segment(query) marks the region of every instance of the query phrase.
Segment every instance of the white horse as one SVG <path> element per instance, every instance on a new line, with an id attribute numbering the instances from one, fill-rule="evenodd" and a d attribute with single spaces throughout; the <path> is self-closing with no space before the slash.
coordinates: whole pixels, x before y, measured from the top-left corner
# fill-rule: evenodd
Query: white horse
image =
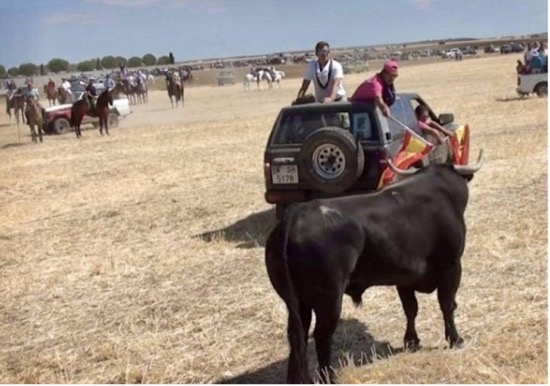
<path id="1" fill-rule="evenodd" d="M 250 83 L 255 82 L 257 82 L 257 77 L 249 73 L 246 73 L 243 82 L 243 88 L 246 92 L 246 90 L 250 90 Z M 259 89 L 259 85 L 258 83 L 258 87 Z"/>
<path id="2" fill-rule="evenodd" d="M 268 89 L 272 89 L 273 87 L 273 80 L 269 72 L 268 71 L 260 70 L 258 73 L 257 81 L 258 89 L 260 89 L 260 82 L 265 79 L 268 84 Z"/>
<path id="3" fill-rule="evenodd" d="M 153 75 L 152 74 L 148 74 L 147 76 L 146 83 L 150 83 L 154 84 L 155 83 L 155 79 Z"/>
<path id="4" fill-rule="evenodd" d="M 284 77 L 284 72 L 280 71 L 274 71 L 274 75 L 272 80 L 275 84 L 276 82 L 279 88 L 281 85 L 281 81 Z"/>

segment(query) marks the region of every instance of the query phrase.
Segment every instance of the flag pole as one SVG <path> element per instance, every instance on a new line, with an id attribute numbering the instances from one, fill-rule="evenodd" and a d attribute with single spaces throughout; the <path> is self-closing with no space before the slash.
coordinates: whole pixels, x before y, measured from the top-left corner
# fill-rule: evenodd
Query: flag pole
<path id="1" fill-rule="evenodd" d="M 428 144 L 433 147 L 434 145 L 415 132 L 410 128 L 400 121 L 394 117 L 390 115 L 386 118 L 388 118 L 392 120 L 399 125 L 409 132 L 414 136 L 427 144 Z"/>

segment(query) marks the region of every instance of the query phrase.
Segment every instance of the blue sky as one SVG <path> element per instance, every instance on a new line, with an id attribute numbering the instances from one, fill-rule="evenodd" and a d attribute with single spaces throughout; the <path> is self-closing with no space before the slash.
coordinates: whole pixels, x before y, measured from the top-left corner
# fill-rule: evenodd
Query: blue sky
<path id="1" fill-rule="evenodd" d="M 0 64 L 8 68 L 24 63 L 45 64 L 53 58 L 61 58 L 73 63 L 108 55 L 130 57 L 151 53 L 158 57 L 173 52 L 176 61 L 312 49 L 317 41 L 326 40 L 334 47 L 367 45 L 459 37 L 486 37 L 527 34 L 548 31 L 548 8 L 546 0 L 284 0 L 0 0 Z"/>

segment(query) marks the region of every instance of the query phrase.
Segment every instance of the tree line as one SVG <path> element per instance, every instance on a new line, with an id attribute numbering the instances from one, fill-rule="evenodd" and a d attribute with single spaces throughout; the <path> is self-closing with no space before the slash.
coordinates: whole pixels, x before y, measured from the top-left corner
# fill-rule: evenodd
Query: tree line
<path id="1" fill-rule="evenodd" d="M 66 72 L 77 72 L 75 71 L 86 72 L 96 70 L 110 70 L 118 68 L 122 64 L 129 68 L 137 68 L 143 66 L 166 65 L 174 64 L 175 60 L 171 51 L 169 55 L 157 57 L 151 53 L 146 54 L 142 57 L 134 56 L 127 59 L 121 56 L 107 56 L 83 61 L 76 64 L 71 64 L 66 60 L 59 58 L 53 58 L 48 63 L 37 65 L 33 63 L 23 63 L 18 67 L 14 67 L 7 69 L 2 65 L 0 65 L 0 78 L 6 77 L 6 75 L 15 76 L 21 75 L 25 76 L 46 75 L 51 72 L 55 73 Z"/>

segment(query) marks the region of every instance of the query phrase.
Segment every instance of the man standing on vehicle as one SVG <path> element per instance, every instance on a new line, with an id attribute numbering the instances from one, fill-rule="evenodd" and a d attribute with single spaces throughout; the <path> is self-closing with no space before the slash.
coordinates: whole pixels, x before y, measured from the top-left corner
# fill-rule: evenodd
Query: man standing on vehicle
<path id="1" fill-rule="evenodd" d="M 328 103 L 338 101 L 343 101 L 347 100 L 345 91 L 343 87 L 343 79 L 344 77 L 342 64 L 330 58 L 330 47 L 327 42 L 321 41 L 316 44 L 315 51 L 318 59 L 310 62 L 303 79 L 302 85 L 298 93 L 297 98 L 302 98 L 305 94 L 311 82 L 314 81 L 315 101 L 323 103 Z"/>
<path id="2" fill-rule="evenodd" d="M 355 91 L 351 98 L 352 101 L 363 102 L 375 102 L 383 114 L 383 115 L 387 117 L 391 115 L 390 108 L 395 101 L 396 95 L 394 84 L 395 79 L 398 77 L 398 63 L 394 60 L 389 60 L 384 63 L 384 66 L 381 72 L 361 83 Z"/>
<path id="3" fill-rule="evenodd" d="M 87 97 L 90 104 L 91 110 L 91 112 L 95 113 L 96 106 L 95 105 L 95 98 L 97 97 L 97 93 L 96 89 L 94 85 L 94 80 L 90 79 L 88 84 L 85 90 L 86 94 Z"/>

